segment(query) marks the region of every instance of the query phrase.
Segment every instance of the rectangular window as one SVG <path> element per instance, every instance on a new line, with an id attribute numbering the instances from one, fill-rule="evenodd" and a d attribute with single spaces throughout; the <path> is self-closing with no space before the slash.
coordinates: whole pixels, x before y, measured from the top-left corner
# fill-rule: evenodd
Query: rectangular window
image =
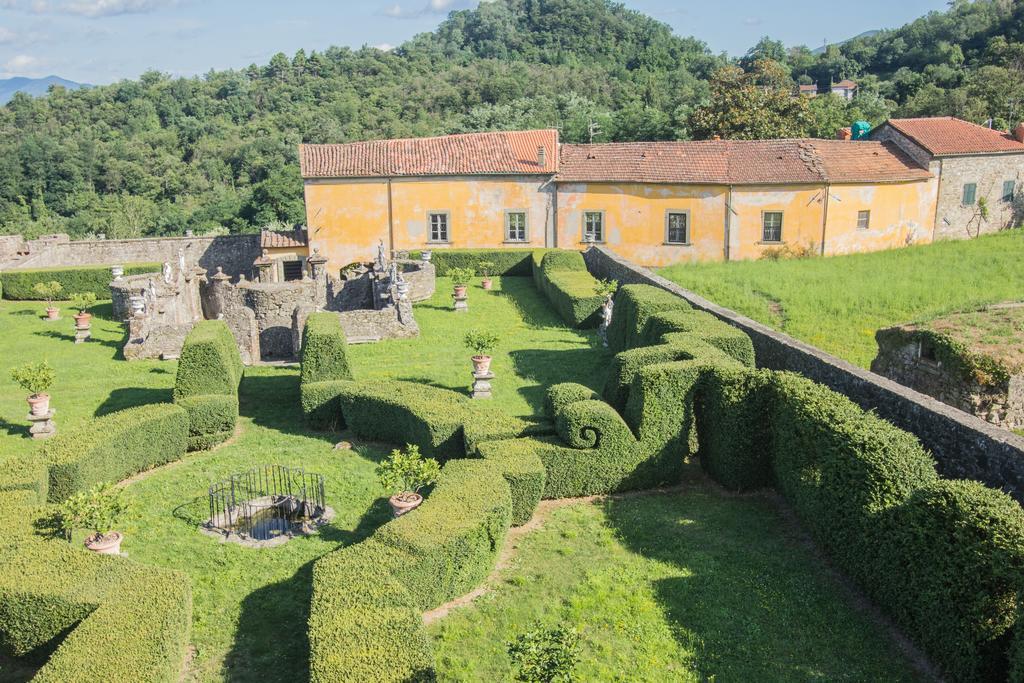
<path id="1" fill-rule="evenodd" d="M 683 211 L 668 211 L 666 214 L 666 243 L 671 244 L 688 244 L 690 240 L 689 231 L 689 212 Z"/>
<path id="2" fill-rule="evenodd" d="M 583 240 L 589 242 L 604 242 L 604 212 L 584 212 L 584 223 Z"/>
<path id="3" fill-rule="evenodd" d="M 975 204 L 977 187 L 976 183 L 968 183 L 963 186 L 962 204 L 965 206 L 971 206 Z"/>
<path id="4" fill-rule="evenodd" d="M 449 214 L 445 212 L 433 212 L 428 214 L 429 234 L 429 242 L 441 242 L 445 243 L 450 241 L 449 228 Z"/>
<path id="5" fill-rule="evenodd" d="M 783 212 L 766 212 L 762 213 L 763 225 L 763 231 L 762 242 L 782 242 Z"/>
<path id="6" fill-rule="evenodd" d="M 299 260 L 295 260 L 291 261 L 282 261 L 283 275 L 285 281 L 292 281 L 301 280 L 304 274 L 303 261 Z"/>
<path id="7" fill-rule="evenodd" d="M 1005 202 L 1013 202 L 1015 195 L 1015 180 L 1008 180 L 1003 182 L 1002 200 Z"/>
<path id="8" fill-rule="evenodd" d="M 857 224 L 857 228 L 861 230 L 865 230 L 869 229 L 870 225 L 870 210 L 860 210 L 858 213 Z"/>
<path id="9" fill-rule="evenodd" d="M 509 242 L 525 242 L 528 240 L 527 227 L 527 216 L 526 212 L 510 211 L 505 213 L 505 240 Z"/>

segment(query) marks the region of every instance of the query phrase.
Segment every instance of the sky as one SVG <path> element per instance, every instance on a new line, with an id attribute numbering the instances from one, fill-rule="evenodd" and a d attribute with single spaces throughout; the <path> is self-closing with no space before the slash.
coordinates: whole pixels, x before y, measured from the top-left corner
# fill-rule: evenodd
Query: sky
<path id="1" fill-rule="evenodd" d="M 278 51 L 292 56 L 298 49 L 321 50 L 332 45 L 359 47 L 365 45 L 388 49 L 421 32 L 431 31 L 451 10 L 476 6 L 477 0 L 0 0 L 0 78 L 19 76 L 38 77 L 53 74 L 79 82 L 103 84 L 137 76 L 150 69 L 185 77 L 214 70 L 266 63 Z M 945 0 L 862 0 L 858 3 L 833 3 L 820 0 L 783 0 L 770 4 L 760 0 L 701 1 L 657 0 L 625 0 L 624 4 L 671 25 L 678 35 L 693 35 L 705 41 L 713 51 L 741 55 L 764 34 L 791 45 L 804 44 L 813 47 L 847 38 L 868 30 L 897 27 L 932 10 L 945 8 Z"/>

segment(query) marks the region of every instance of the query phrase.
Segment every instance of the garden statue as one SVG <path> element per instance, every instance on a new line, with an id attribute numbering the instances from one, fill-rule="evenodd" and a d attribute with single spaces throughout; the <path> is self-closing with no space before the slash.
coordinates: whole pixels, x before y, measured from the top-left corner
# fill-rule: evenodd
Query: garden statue
<path id="1" fill-rule="evenodd" d="M 386 248 L 383 240 L 380 240 L 377 249 L 376 265 L 378 270 L 382 272 L 387 268 Z"/>
<path id="2" fill-rule="evenodd" d="M 602 306 L 600 311 L 601 321 L 598 330 L 598 334 L 604 347 L 608 347 L 608 330 L 612 321 L 613 316 L 614 302 L 610 296 Z"/>
<path id="3" fill-rule="evenodd" d="M 162 269 L 162 273 L 163 279 L 166 284 L 170 285 L 172 281 L 172 270 L 171 266 L 169 262 L 164 262 Z"/>
<path id="4" fill-rule="evenodd" d="M 157 292 L 155 282 L 153 278 L 149 278 L 148 283 L 148 293 L 154 305 L 155 305 L 157 298 Z"/>
<path id="5" fill-rule="evenodd" d="M 178 253 L 178 262 L 179 272 L 183 275 L 186 271 L 186 260 L 184 250 L 185 249 L 179 248 Z"/>

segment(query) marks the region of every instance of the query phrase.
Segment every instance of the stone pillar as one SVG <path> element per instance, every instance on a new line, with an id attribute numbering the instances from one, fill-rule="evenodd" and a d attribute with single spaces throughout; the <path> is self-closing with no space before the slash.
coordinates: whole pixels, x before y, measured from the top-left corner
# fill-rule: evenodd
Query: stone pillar
<path id="1" fill-rule="evenodd" d="M 272 273 L 274 262 L 270 257 L 267 249 L 263 249 L 262 254 L 254 263 L 254 274 L 256 281 L 266 284 L 272 282 Z"/>
<path id="2" fill-rule="evenodd" d="M 218 266 L 216 274 L 212 276 L 211 281 L 210 314 L 213 319 L 223 319 L 227 303 L 227 289 L 230 284 L 230 276 L 224 273 L 222 267 Z"/>
<path id="3" fill-rule="evenodd" d="M 314 303 L 319 311 L 327 306 L 327 287 L 328 283 L 327 270 L 326 266 L 328 259 L 319 253 L 319 248 L 314 248 L 313 254 L 307 259 L 309 268 L 309 272 L 315 285 L 314 296 Z"/>

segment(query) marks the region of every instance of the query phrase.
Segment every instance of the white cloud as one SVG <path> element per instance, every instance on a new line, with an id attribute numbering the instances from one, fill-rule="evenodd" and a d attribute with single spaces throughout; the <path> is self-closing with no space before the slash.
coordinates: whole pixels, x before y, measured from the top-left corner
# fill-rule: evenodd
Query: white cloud
<path id="1" fill-rule="evenodd" d="M 394 45 L 385 42 L 377 45 L 373 45 L 374 48 L 384 52 L 389 52 L 395 49 Z"/>
<path id="2" fill-rule="evenodd" d="M 69 14 L 94 18 L 148 12 L 177 4 L 178 0 L 0 0 L 0 8 L 15 10 L 37 14 Z"/>
<path id="3" fill-rule="evenodd" d="M 17 39 L 17 34 L 9 29 L 5 27 L 0 26 L 0 44 L 5 44 L 13 42 Z"/>
<path id="4" fill-rule="evenodd" d="M 23 70 L 29 68 L 38 64 L 39 60 L 33 56 L 21 54 L 14 57 L 7 61 L 4 65 L 5 70 L 10 71 Z"/>
<path id="5" fill-rule="evenodd" d="M 430 15 L 446 14 L 452 10 L 472 8 L 486 0 L 427 0 L 426 4 L 416 9 L 411 9 L 400 4 L 391 4 L 381 11 L 386 16 L 393 18 L 417 18 Z"/>

